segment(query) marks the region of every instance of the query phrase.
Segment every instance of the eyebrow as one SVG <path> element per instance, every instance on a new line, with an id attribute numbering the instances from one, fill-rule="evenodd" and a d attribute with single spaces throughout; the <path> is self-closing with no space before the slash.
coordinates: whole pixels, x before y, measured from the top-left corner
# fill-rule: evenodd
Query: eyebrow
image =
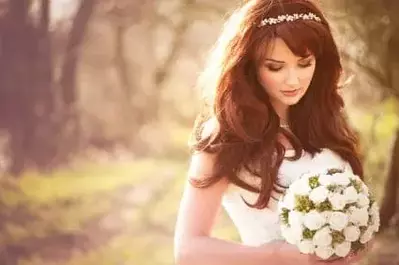
<path id="1" fill-rule="evenodd" d="M 266 58 L 265 61 L 271 61 L 277 63 L 286 63 L 283 61 L 281 61 L 270 58 Z M 311 54 L 305 57 L 300 58 L 299 61 L 307 59 L 308 59 L 312 56 Z"/>

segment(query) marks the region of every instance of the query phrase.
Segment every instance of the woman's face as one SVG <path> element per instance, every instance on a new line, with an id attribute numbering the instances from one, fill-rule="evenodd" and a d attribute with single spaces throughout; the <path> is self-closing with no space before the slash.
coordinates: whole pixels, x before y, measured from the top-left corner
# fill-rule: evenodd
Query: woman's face
<path id="1" fill-rule="evenodd" d="M 316 60 L 312 54 L 306 57 L 298 57 L 293 53 L 281 38 L 276 38 L 273 44 L 269 46 L 268 50 L 266 52 L 266 59 L 261 62 L 258 67 L 258 80 L 269 96 L 272 104 L 275 108 L 284 108 L 297 103 L 305 94 L 311 82 L 315 69 Z"/>

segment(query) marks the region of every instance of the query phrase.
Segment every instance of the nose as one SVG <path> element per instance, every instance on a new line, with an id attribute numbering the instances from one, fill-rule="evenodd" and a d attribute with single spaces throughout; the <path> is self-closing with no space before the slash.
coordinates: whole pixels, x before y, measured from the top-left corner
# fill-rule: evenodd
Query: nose
<path id="1" fill-rule="evenodd" d="M 291 87 L 298 87 L 299 83 L 300 85 L 299 78 L 299 74 L 296 69 L 290 69 L 288 72 L 288 74 L 286 80 L 286 84 Z"/>

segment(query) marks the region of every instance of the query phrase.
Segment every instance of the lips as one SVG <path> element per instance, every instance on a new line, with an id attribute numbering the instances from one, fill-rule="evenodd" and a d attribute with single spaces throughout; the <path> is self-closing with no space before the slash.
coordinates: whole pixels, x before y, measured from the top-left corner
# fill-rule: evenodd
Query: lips
<path id="1" fill-rule="evenodd" d="M 288 92 L 286 93 L 291 93 L 299 90 L 300 89 L 297 89 L 293 90 L 289 90 L 283 91 L 281 92 L 285 93 Z"/>
<path id="2" fill-rule="evenodd" d="M 296 96 L 301 90 L 301 88 L 297 88 L 299 89 L 290 90 L 280 91 L 286 96 L 291 96 L 289 97 Z"/>

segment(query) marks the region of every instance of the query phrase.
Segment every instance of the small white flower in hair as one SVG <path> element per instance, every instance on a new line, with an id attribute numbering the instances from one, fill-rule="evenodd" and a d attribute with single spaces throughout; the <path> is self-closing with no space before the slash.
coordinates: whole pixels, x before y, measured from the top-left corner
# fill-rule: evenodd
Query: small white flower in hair
<path id="1" fill-rule="evenodd" d="M 301 14 L 295 13 L 291 15 L 290 14 L 280 15 L 275 18 L 266 18 L 261 21 L 257 27 L 261 27 L 267 25 L 273 25 L 281 23 L 286 21 L 289 22 L 295 21 L 300 19 L 307 20 L 313 20 L 319 22 L 321 22 L 321 20 L 318 16 L 313 13 L 309 12 L 310 13 L 299 13 Z"/>

